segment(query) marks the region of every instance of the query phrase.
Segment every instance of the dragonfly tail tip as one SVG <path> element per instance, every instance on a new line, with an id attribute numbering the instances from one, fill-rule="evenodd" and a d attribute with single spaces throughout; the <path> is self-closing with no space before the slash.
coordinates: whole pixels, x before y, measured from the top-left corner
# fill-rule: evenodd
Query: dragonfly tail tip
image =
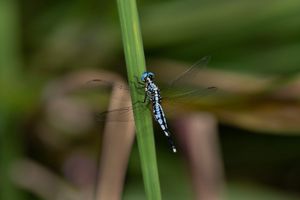
<path id="1" fill-rule="evenodd" d="M 177 150 L 174 146 L 172 147 L 173 153 L 175 153 L 177 152 Z"/>

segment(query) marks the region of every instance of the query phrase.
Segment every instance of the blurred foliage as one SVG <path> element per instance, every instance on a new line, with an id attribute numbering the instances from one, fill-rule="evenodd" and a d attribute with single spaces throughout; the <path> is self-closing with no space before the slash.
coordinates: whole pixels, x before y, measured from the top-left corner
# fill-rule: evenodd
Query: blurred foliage
<path id="1" fill-rule="evenodd" d="M 166 59 L 172 63 L 192 63 L 206 55 L 212 55 L 212 60 L 208 68 L 215 70 L 218 75 L 214 76 L 221 95 L 211 99 L 211 105 L 202 102 L 201 106 L 216 114 L 223 123 L 220 127 L 220 140 L 228 186 L 227 191 L 228 199 L 292 199 L 300 198 L 297 188 L 300 182 L 299 159 L 300 142 L 298 137 L 299 131 L 298 114 L 299 107 L 300 37 L 300 1 L 296 0 L 252 0 L 203 0 L 199 1 L 159 0 L 154 1 L 144 0 L 138 2 L 146 57 L 150 64 Z M 97 128 L 83 125 L 81 129 L 74 125 L 84 121 L 81 113 L 78 104 L 81 100 L 70 101 L 62 106 L 65 110 L 58 110 L 56 115 L 76 116 L 70 126 L 64 126 L 68 122 L 62 122 L 58 125 L 54 123 L 49 115 L 49 86 L 62 77 L 80 69 L 104 69 L 125 76 L 124 61 L 116 2 L 91 0 L 87 1 L 79 0 L 71 1 L 3 0 L 0 4 L 0 56 L 1 96 L 0 100 L 1 182 L 9 188 L 1 187 L 1 195 L 17 199 L 19 193 L 11 184 L 7 175 L 11 162 L 23 155 L 37 162 L 59 175 L 61 179 L 80 188 L 86 180 L 92 186 L 96 171 L 89 165 L 84 165 L 82 169 L 89 169 L 88 174 L 67 172 L 70 156 L 79 154 L 92 163 L 97 161 L 102 139 L 98 132 L 101 124 Z M 158 160 L 161 180 L 163 199 L 181 199 L 192 198 L 188 175 L 184 165 L 184 159 L 179 156 L 169 155 L 163 138 L 156 133 L 159 156 Z M 140 199 L 144 198 L 136 147 L 131 156 L 125 187 L 124 199 Z M 29 199 L 39 199 L 40 195 L 29 189 L 25 191 Z M 171 70 L 166 64 L 159 68 L 169 70 L 159 75 L 166 78 Z M 266 133 L 276 133 L 276 135 L 266 135 Z M 292 132 L 295 136 L 287 136 Z"/>

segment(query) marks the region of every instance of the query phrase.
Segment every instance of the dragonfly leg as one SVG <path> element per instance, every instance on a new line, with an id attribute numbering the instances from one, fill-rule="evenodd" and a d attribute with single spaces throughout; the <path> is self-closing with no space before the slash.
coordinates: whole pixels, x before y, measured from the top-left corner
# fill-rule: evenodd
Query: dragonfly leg
<path id="1" fill-rule="evenodd" d="M 148 96 L 146 91 L 145 93 L 143 102 L 145 105 L 149 105 L 150 101 L 149 97 Z"/>
<path id="2" fill-rule="evenodd" d="M 146 103 L 147 97 L 147 93 L 145 91 L 143 103 Z"/>
<path id="3" fill-rule="evenodd" d="M 150 101 L 150 99 L 148 97 L 147 92 L 143 93 L 145 94 L 144 99 L 143 101 L 138 101 L 132 104 L 134 105 L 138 103 L 141 103 L 146 105 L 147 107 L 149 105 Z"/>
<path id="4" fill-rule="evenodd" d="M 134 76 L 136 80 L 135 83 L 135 84 L 139 84 L 137 85 L 135 86 L 139 88 L 144 88 L 145 87 L 145 83 L 139 80 L 140 79 L 136 76 Z"/>
<path id="5" fill-rule="evenodd" d="M 140 89 L 145 87 L 143 86 L 145 85 L 140 85 L 140 82 L 139 85 L 134 81 L 130 81 L 130 83 L 132 83 L 135 87 L 136 88 Z"/>
<path id="6" fill-rule="evenodd" d="M 141 89 L 144 89 L 144 84 L 141 82 L 131 81 L 131 83 L 135 86 L 133 87 L 137 88 L 137 91 L 141 94 L 143 90 Z"/>
<path id="7" fill-rule="evenodd" d="M 144 82 L 140 81 L 140 79 L 136 76 L 134 76 L 136 80 L 137 83 L 143 86 L 144 86 Z"/>

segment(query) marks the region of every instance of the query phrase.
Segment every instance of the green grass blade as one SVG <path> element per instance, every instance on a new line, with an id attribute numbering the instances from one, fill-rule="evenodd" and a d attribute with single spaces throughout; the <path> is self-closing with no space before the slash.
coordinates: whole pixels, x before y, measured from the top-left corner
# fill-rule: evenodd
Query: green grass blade
<path id="1" fill-rule="evenodd" d="M 134 82 L 136 82 L 136 77 L 140 77 L 143 72 L 146 71 L 145 64 L 145 60 L 141 35 L 137 8 L 135 0 L 117 0 L 123 40 L 126 61 L 128 77 L 131 92 L 132 102 L 135 102 L 143 100 L 143 95 L 138 92 Z M 159 180 L 156 157 L 152 123 L 150 109 L 142 108 L 136 108 L 134 112 L 137 139 L 141 163 L 146 195 L 148 199 L 159 200 L 161 199 L 160 185 Z"/>

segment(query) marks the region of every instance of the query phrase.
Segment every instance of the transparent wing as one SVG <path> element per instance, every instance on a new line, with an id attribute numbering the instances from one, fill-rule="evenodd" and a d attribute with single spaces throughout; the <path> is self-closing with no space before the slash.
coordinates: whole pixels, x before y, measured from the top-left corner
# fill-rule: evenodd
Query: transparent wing
<path id="1" fill-rule="evenodd" d="M 197 61 L 191 66 L 188 69 L 181 73 L 176 77 L 172 80 L 170 81 L 168 85 L 171 87 L 176 87 L 174 86 L 179 85 L 183 83 L 185 79 L 186 80 L 187 80 L 194 76 L 199 72 L 196 71 L 202 71 L 199 69 L 202 69 L 206 67 L 209 62 L 211 58 L 210 56 L 206 56 Z"/>
<path id="2" fill-rule="evenodd" d="M 207 66 L 211 58 L 210 56 L 205 56 L 196 62 L 192 65 L 186 70 L 181 73 L 175 78 L 171 81 L 170 81 L 168 85 L 164 87 L 161 87 L 162 95 L 165 99 L 173 101 L 179 101 L 182 99 L 189 99 L 192 97 L 194 98 L 199 97 L 199 98 L 210 95 L 217 91 L 217 88 L 213 86 L 207 87 L 197 87 L 196 89 L 194 85 L 191 89 L 191 87 L 192 83 L 188 86 L 187 82 L 193 82 L 193 80 L 196 80 L 194 83 L 197 84 L 197 80 L 197 79 L 194 78 L 204 72 L 204 70 Z"/>
<path id="3" fill-rule="evenodd" d="M 151 109 L 151 105 L 146 105 L 145 103 L 141 102 L 136 102 L 133 106 L 129 106 L 115 109 L 106 111 L 99 113 L 96 114 L 96 120 L 100 122 L 106 121 L 113 122 L 125 122 L 134 121 L 132 113 L 135 108 L 141 107 L 144 109 Z M 218 89 L 215 87 L 206 87 L 208 88 L 197 89 L 190 91 L 188 91 L 184 93 L 174 94 L 174 96 L 163 97 L 163 105 L 168 104 L 172 109 L 167 112 L 165 111 L 167 115 L 171 113 L 172 112 L 171 110 L 176 111 L 176 107 L 174 107 L 174 103 L 179 102 L 190 101 L 209 95 L 210 95 Z"/>
<path id="4" fill-rule="evenodd" d="M 138 108 L 150 109 L 150 106 L 147 106 L 145 103 L 141 102 L 137 102 L 132 106 L 124 107 L 110 110 L 99 113 L 95 113 L 97 114 L 95 116 L 97 121 L 101 122 L 105 121 L 114 122 L 125 122 L 134 121 L 133 114 L 132 115 L 133 109 L 140 107 Z"/>
<path id="5" fill-rule="evenodd" d="M 101 86 L 112 87 L 116 87 L 116 88 L 129 91 L 129 87 L 126 85 L 118 84 L 112 81 L 110 81 L 102 79 L 93 79 L 89 81 L 85 84 L 92 87 L 93 86 Z"/>
<path id="6" fill-rule="evenodd" d="M 217 88 L 215 87 L 208 87 L 206 88 L 196 89 L 188 91 L 182 92 L 172 95 L 171 95 L 164 97 L 165 100 L 172 101 L 180 101 L 180 99 L 188 99 L 194 97 L 204 97 L 213 93 L 217 91 Z"/>
<path id="7" fill-rule="evenodd" d="M 213 93 L 217 91 L 217 87 L 195 88 L 189 88 L 181 87 L 184 82 L 192 78 L 202 71 L 202 69 L 206 67 L 210 60 L 210 56 L 206 56 L 199 60 L 186 70 L 181 73 L 171 81 L 170 81 L 168 85 L 161 90 L 161 94 L 163 99 L 163 104 L 172 104 L 172 102 L 177 102 L 204 97 Z M 96 117 L 97 121 L 109 121 L 126 122 L 134 120 L 131 114 L 130 116 L 130 112 L 133 112 L 133 108 L 136 107 L 142 106 L 146 107 L 151 108 L 151 106 L 146 106 L 142 102 L 137 102 L 132 106 L 126 107 L 110 110 L 97 114 Z M 106 80 L 96 79 L 89 81 L 89 83 L 97 83 L 97 84 L 114 86 L 116 88 L 124 90 L 129 90 L 129 87 L 125 85 L 118 85 Z M 140 92 L 144 93 L 144 91 L 138 88 Z"/>
<path id="8" fill-rule="evenodd" d="M 212 92 L 216 91 L 217 87 L 212 87 L 192 89 L 186 88 L 182 89 L 179 87 L 183 87 L 184 84 L 186 80 L 189 80 L 196 76 L 199 73 L 205 68 L 206 68 L 211 58 L 210 56 L 205 56 L 196 62 L 192 65 L 186 70 L 181 73 L 173 79 L 165 86 L 163 87 L 159 86 L 165 98 L 176 99 L 177 97 L 181 98 L 187 95 L 192 95 L 194 96 L 199 95 L 199 97 L 208 95 L 210 90 Z M 115 87 L 115 88 L 129 91 L 130 90 L 128 86 L 127 85 L 117 84 L 113 82 L 107 80 L 99 79 L 94 79 L 87 82 L 88 85 L 101 85 Z M 137 81 L 134 83 L 141 94 L 145 91 L 138 86 L 137 85 Z"/>
<path id="9" fill-rule="evenodd" d="M 186 70 L 181 73 L 169 82 L 166 88 L 170 88 L 180 86 L 186 80 L 190 79 L 200 72 L 206 67 L 209 62 L 211 58 L 210 56 L 206 56 L 197 61 Z M 119 84 L 114 83 L 114 82 L 102 79 L 94 79 L 89 81 L 85 84 L 92 86 L 93 85 L 102 85 L 113 86 L 119 89 L 126 90 L 130 91 L 129 90 L 129 87 L 125 85 Z M 135 79 L 139 80 L 138 78 Z"/>
<path id="10" fill-rule="evenodd" d="M 96 113 L 95 118 L 96 116 L 96 121 L 102 122 L 105 121 L 125 122 L 132 121 L 134 120 L 131 115 L 130 112 L 133 112 L 133 107 L 126 107 L 122 108 L 106 111 L 100 113 Z"/>

